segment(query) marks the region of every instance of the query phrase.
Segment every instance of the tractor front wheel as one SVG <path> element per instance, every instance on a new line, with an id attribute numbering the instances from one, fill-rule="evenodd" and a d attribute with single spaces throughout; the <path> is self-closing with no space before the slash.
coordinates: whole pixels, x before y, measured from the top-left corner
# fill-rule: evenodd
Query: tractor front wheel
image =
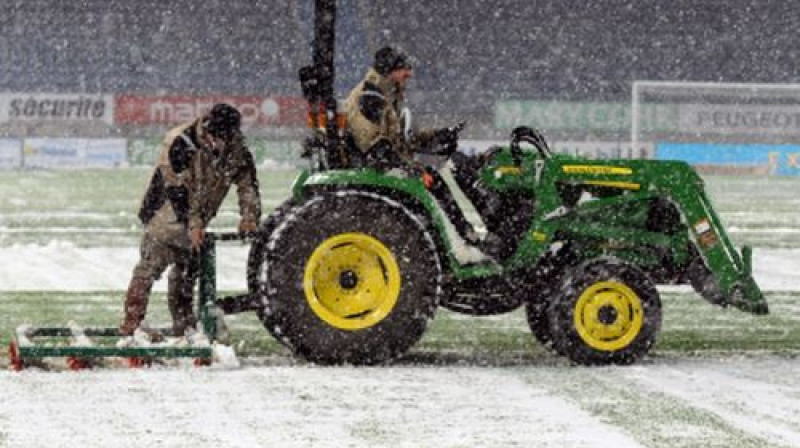
<path id="1" fill-rule="evenodd" d="M 526 315 L 528 324 L 535 339 L 549 351 L 555 351 L 557 347 L 555 347 L 553 343 L 551 326 L 548 311 L 555 297 L 560 294 L 560 288 L 563 277 L 557 273 L 554 273 L 537 283 L 527 298 L 526 307 Z M 563 355 L 563 352 L 556 354 Z"/>
<path id="2" fill-rule="evenodd" d="M 565 276 L 561 294 L 554 298 L 548 310 L 552 342 L 557 353 L 565 355 L 574 362 L 586 365 L 631 364 L 647 353 L 654 343 L 660 327 L 661 317 L 660 299 L 654 284 L 640 269 L 615 259 L 596 259 L 575 267 Z"/>

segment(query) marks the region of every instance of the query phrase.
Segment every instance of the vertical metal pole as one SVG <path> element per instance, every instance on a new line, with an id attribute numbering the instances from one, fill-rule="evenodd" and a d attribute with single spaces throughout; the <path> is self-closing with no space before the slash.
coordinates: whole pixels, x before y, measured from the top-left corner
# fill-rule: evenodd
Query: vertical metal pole
<path id="1" fill-rule="evenodd" d="M 204 331 L 208 338 L 212 341 L 216 340 L 217 332 L 216 317 L 213 311 L 216 305 L 216 258 L 215 239 L 213 233 L 207 233 L 201 253 L 200 267 L 201 271 L 199 282 L 198 316 Z"/>
<path id="2" fill-rule="evenodd" d="M 334 80 L 335 74 L 334 59 L 336 0 L 315 0 L 315 25 L 313 45 L 313 61 L 319 77 L 319 96 L 320 104 L 326 117 L 326 161 L 329 165 L 338 146 L 337 109 L 337 103 L 334 90 Z"/>
<path id="3" fill-rule="evenodd" d="M 631 149 L 633 153 L 638 150 L 639 121 L 639 89 L 638 91 L 639 83 L 635 80 L 632 85 L 631 114 Z"/>

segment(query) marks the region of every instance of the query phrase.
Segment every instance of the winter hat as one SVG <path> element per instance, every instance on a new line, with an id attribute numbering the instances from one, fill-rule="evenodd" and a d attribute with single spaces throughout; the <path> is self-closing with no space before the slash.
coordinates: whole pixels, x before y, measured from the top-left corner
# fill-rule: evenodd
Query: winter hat
<path id="1" fill-rule="evenodd" d="M 219 103 L 214 105 L 207 115 L 203 125 L 207 132 L 213 136 L 227 141 L 240 127 L 241 123 L 241 113 L 234 107 L 225 103 Z"/>
<path id="2" fill-rule="evenodd" d="M 391 47 L 387 46 L 378 50 L 375 54 L 374 69 L 383 76 L 385 76 L 397 69 L 406 68 L 410 69 L 411 67 L 408 57 L 405 53 L 396 50 Z"/>

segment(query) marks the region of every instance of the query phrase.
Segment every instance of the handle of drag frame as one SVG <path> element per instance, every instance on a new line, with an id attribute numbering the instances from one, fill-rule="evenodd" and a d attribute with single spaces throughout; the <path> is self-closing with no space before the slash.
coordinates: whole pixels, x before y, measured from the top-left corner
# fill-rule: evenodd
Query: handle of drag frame
<path id="1" fill-rule="evenodd" d="M 250 242 L 257 236 L 257 232 L 206 232 L 206 238 L 209 239 L 210 238 L 216 241 L 235 241 L 240 240 L 244 242 Z"/>

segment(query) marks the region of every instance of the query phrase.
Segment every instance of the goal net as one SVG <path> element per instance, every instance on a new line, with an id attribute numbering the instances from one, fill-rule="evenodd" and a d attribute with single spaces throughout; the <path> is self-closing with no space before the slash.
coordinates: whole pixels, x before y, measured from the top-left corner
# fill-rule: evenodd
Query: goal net
<path id="1" fill-rule="evenodd" d="M 631 143 L 634 148 L 641 142 L 654 142 L 656 158 L 684 160 L 708 171 L 761 174 L 800 174 L 800 84 L 757 84 L 636 81 L 632 84 L 631 122 Z"/>

